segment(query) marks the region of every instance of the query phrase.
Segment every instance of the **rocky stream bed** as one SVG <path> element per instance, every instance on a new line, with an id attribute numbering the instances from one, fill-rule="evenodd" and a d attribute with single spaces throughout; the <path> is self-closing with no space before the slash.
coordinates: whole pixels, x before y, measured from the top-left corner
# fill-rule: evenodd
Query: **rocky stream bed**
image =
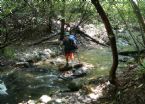
<path id="1" fill-rule="evenodd" d="M 102 76 L 94 76 L 90 77 L 90 73 L 97 67 L 87 62 L 81 61 L 83 66 L 75 69 L 63 72 L 58 69 L 65 64 L 64 56 L 55 56 L 56 53 L 48 49 L 44 49 L 46 50 L 33 51 L 33 53 L 29 53 L 25 54 L 21 53 L 16 55 L 19 57 L 16 61 L 11 60 L 7 61 L 1 57 L 1 64 L 0 68 L 1 72 L 0 81 L 0 103 L 3 104 L 144 104 L 145 102 L 144 96 L 145 92 L 144 91 L 145 85 L 144 80 L 144 76 L 138 76 L 137 71 L 138 73 L 138 65 L 132 63 L 128 64 L 128 65 L 124 71 L 118 71 L 117 78 L 119 83 L 117 88 L 108 81 L 108 75 Z M 76 59 L 74 64 L 78 63 L 78 59 Z M 100 70 L 104 70 L 103 66 Z M 100 67 L 102 66 L 97 66 Z"/>

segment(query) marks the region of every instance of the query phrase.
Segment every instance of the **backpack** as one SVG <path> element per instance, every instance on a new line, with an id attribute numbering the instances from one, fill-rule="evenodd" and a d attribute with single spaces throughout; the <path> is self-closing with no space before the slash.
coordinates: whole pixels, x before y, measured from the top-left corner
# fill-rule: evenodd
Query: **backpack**
<path id="1" fill-rule="evenodd" d="M 73 40 L 74 43 L 77 44 L 77 41 L 75 36 L 73 35 L 69 35 L 69 39 Z"/>
<path id="2" fill-rule="evenodd" d="M 72 47 L 74 51 L 75 50 L 78 49 L 77 42 L 77 40 L 75 36 L 73 35 L 69 35 L 69 39 L 72 41 L 73 41 Z"/>

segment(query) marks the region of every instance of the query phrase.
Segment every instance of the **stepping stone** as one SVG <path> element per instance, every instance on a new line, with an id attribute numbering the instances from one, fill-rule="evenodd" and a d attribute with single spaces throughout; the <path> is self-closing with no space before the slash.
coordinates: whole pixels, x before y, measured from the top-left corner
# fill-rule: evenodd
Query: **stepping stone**
<path id="1" fill-rule="evenodd" d="M 83 64 L 76 64 L 72 67 L 73 66 L 65 66 L 59 67 L 59 71 L 68 71 L 73 69 L 77 69 L 83 67 Z"/>

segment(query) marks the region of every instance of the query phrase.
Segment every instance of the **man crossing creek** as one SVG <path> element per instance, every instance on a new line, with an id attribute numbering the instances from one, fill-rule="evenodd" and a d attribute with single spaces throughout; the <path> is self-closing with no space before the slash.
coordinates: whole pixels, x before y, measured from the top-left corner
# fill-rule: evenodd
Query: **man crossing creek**
<path id="1" fill-rule="evenodd" d="M 74 63 L 74 55 L 75 51 L 79 48 L 78 47 L 76 43 L 75 36 L 71 34 L 71 36 L 69 32 L 65 32 L 65 37 L 64 35 L 63 43 L 62 43 L 64 47 L 64 53 L 66 60 L 66 66 L 67 68 L 70 64 L 73 65 Z"/>

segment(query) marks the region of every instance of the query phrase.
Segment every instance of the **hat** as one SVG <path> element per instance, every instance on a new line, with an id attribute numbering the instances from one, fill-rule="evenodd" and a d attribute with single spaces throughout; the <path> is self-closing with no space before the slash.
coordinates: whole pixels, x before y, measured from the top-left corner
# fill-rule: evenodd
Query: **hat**
<path id="1" fill-rule="evenodd" d="M 67 36 L 70 35 L 69 32 L 65 32 L 66 37 Z"/>

